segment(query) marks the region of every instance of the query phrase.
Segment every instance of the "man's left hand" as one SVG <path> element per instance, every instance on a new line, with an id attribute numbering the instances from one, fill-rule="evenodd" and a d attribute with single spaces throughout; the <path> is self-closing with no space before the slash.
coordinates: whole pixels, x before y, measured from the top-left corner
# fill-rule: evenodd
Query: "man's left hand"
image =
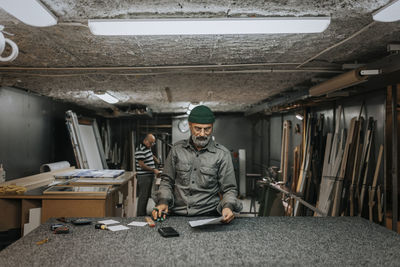
<path id="1" fill-rule="evenodd" d="M 231 209 L 229 208 L 225 208 L 222 210 L 222 214 L 224 218 L 223 218 L 222 222 L 225 223 L 229 223 L 234 219 L 234 215 Z"/>

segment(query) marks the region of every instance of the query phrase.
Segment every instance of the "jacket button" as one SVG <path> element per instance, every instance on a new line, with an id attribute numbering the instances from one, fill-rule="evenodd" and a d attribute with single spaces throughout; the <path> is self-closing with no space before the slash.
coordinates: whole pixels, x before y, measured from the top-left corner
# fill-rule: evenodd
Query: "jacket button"
<path id="1" fill-rule="evenodd" d="M 196 183 L 194 182 L 196 181 L 192 181 L 192 184 Z"/>
<path id="2" fill-rule="evenodd" d="M 197 154 L 196 157 L 199 157 L 199 154 Z"/>
<path id="3" fill-rule="evenodd" d="M 198 170 L 196 169 L 198 168 L 194 168 L 194 171 Z"/>

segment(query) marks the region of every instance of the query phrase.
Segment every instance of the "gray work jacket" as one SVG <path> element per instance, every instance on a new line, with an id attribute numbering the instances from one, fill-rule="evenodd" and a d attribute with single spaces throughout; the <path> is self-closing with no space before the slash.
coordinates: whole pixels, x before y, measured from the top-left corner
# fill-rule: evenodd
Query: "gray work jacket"
<path id="1" fill-rule="evenodd" d="M 237 188 L 233 165 L 230 153 L 225 147 L 211 140 L 206 147 L 197 152 L 190 139 L 177 142 L 172 148 L 166 160 L 164 168 L 161 177 L 161 183 L 158 191 L 156 194 L 156 204 L 168 204 L 170 210 L 179 215 L 189 215 L 187 216 L 199 215 L 217 210 L 220 214 L 222 209 L 228 207 L 233 211 L 238 212 L 242 209 L 242 204 L 237 198 Z M 222 200 L 220 200 L 218 193 L 222 193 Z"/>

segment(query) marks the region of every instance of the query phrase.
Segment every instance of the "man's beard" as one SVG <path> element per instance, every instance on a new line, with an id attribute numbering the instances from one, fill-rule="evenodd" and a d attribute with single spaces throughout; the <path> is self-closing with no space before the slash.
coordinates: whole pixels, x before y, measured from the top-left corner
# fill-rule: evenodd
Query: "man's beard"
<path id="1" fill-rule="evenodd" d="M 205 147 L 209 142 L 211 138 L 211 136 L 196 136 L 192 135 L 192 140 L 195 145 L 199 147 Z"/>

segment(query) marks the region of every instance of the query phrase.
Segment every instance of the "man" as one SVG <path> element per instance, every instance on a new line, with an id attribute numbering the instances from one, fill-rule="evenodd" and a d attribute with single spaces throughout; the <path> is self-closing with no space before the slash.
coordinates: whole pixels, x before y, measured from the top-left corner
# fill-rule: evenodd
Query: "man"
<path id="1" fill-rule="evenodd" d="M 234 171 L 230 152 L 223 146 L 213 141 L 211 135 L 215 118 L 213 112 L 207 107 L 202 105 L 194 108 L 191 112 L 188 119 L 191 133 L 191 137 L 187 140 L 177 142 L 172 148 L 166 160 L 161 178 L 161 183 L 158 191 L 156 195 L 156 201 L 157 205 L 152 214 L 154 219 L 161 218 L 165 218 L 165 214 L 172 210 L 173 214 L 190 216 L 199 215 L 223 215 L 223 222 L 228 223 L 234 219 L 233 211 L 238 212 L 242 209 L 242 204 L 237 198 L 237 189 Z M 222 198 L 218 197 L 221 193 Z"/>
<path id="2" fill-rule="evenodd" d="M 135 155 L 136 167 L 137 175 L 138 195 L 137 216 L 142 216 L 146 215 L 146 210 L 147 202 L 150 196 L 154 175 L 159 175 L 160 171 L 155 167 L 155 162 L 159 163 L 158 159 L 152 154 L 151 148 L 155 143 L 156 140 L 153 134 L 147 134 L 146 136 L 136 150 Z"/>

